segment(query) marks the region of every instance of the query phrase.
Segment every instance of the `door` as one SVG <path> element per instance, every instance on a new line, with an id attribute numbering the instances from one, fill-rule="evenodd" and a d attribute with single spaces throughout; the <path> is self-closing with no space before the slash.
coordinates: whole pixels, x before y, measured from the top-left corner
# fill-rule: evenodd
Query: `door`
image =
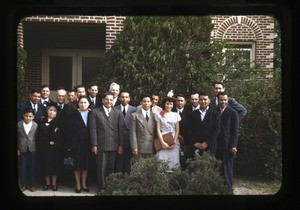
<path id="1" fill-rule="evenodd" d="M 92 82 L 100 73 L 104 71 L 104 59 L 105 51 L 96 51 L 74 50 L 44 50 L 43 55 L 42 84 L 49 84 L 51 91 L 51 99 L 56 101 L 55 97 L 56 90 L 61 87 L 68 91 L 78 84 L 82 84 L 86 86 Z"/>

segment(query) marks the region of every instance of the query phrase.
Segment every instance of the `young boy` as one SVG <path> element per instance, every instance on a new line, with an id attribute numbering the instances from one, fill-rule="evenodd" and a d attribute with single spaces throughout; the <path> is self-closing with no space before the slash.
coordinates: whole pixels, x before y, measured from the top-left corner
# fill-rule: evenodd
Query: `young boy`
<path id="1" fill-rule="evenodd" d="M 18 135 L 17 150 L 18 158 L 20 169 L 19 173 L 20 187 L 21 191 L 25 191 L 29 186 L 29 190 L 33 192 L 36 191 L 35 182 L 36 176 L 35 178 L 36 170 L 36 137 L 38 125 L 34 120 L 34 110 L 30 108 L 26 108 L 23 112 L 23 119 L 17 123 L 17 129 Z"/>

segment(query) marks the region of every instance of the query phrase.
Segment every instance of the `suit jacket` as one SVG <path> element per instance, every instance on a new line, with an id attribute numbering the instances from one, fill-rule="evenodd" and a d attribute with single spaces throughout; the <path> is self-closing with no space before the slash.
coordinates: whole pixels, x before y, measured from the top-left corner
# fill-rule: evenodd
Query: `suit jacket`
<path id="1" fill-rule="evenodd" d="M 18 111 L 18 121 L 23 120 L 23 111 L 28 108 L 32 108 L 32 106 L 30 101 L 26 101 L 28 102 L 25 102 L 21 104 L 20 105 Z M 41 104 L 38 103 L 38 108 L 34 118 L 34 120 L 36 123 L 40 123 L 38 122 L 40 121 L 42 116 L 45 116 L 45 107 Z"/>
<path id="2" fill-rule="evenodd" d="M 186 108 L 184 108 L 182 112 L 181 114 L 180 112 L 181 121 L 179 121 L 179 133 L 184 139 L 184 145 L 189 145 L 191 144 L 190 140 L 189 125 L 189 115 L 190 115 L 192 111 Z M 177 110 L 176 111 L 177 113 Z"/>
<path id="3" fill-rule="evenodd" d="M 36 141 L 38 124 L 33 121 L 32 124 L 32 126 L 27 136 L 23 124 L 23 120 L 22 120 L 17 123 L 18 140 L 17 147 L 21 153 L 25 153 L 27 151 L 27 147 L 31 153 L 32 152 L 36 151 Z"/>
<path id="4" fill-rule="evenodd" d="M 130 148 L 129 131 L 129 126 L 132 113 L 134 113 L 136 111 L 136 107 L 129 105 L 128 104 L 128 109 L 124 118 L 124 142 L 123 147 L 126 148 Z M 121 103 L 120 105 L 115 106 L 115 110 L 116 109 L 121 111 L 122 110 L 121 105 L 122 107 Z"/>
<path id="5" fill-rule="evenodd" d="M 130 136 L 130 141 L 131 149 L 138 149 L 139 153 L 153 153 L 154 145 L 153 146 L 153 141 L 156 136 L 156 132 L 155 131 L 156 125 L 154 117 L 154 114 L 150 111 L 149 121 L 147 122 L 142 112 L 142 108 L 138 108 L 136 112 L 131 115 L 130 127 L 129 128 L 130 133 L 129 138 Z"/>
<path id="6" fill-rule="evenodd" d="M 116 106 L 120 105 L 121 103 L 119 99 L 119 95 L 118 98 L 113 106 L 115 107 Z"/>
<path id="7" fill-rule="evenodd" d="M 95 103 L 92 107 L 91 100 L 90 96 L 87 97 L 90 104 L 90 108 L 93 108 L 91 109 L 99 107 L 103 105 L 102 100 L 100 96 L 101 95 L 97 95 L 96 98 L 96 105 Z"/>
<path id="8" fill-rule="evenodd" d="M 241 121 L 246 114 L 247 112 L 246 108 L 235 100 L 234 98 L 228 97 L 228 106 L 229 106 L 238 112 L 239 117 L 239 121 Z M 212 109 L 217 110 L 218 106 L 216 104 L 216 97 L 212 99 L 210 105 L 208 106 Z"/>
<path id="9" fill-rule="evenodd" d="M 202 122 L 201 119 L 201 115 L 199 110 L 196 110 L 192 112 L 189 116 L 189 120 L 191 136 L 191 141 L 192 145 L 193 145 L 198 142 L 203 143 L 204 141 L 208 143 L 208 147 L 207 150 L 209 148 L 211 153 L 216 154 L 216 149 L 217 137 L 220 131 L 220 115 L 217 111 L 210 109 L 208 109 L 204 118 Z"/>
<path id="10" fill-rule="evenodd" d="M 190 102 L 188 105 L 186 105 L 185 109 L 189 110 L 191 112 L 195 110 L 193 110 L 193 106 Z M 198 109 L 200 107 L 198 104 Z"/>
<path id="11" fill-rule="evenodd" d="M 221 115 L 221 125 L 220 123 L 221 128 L 220 132 L 218 136 L 218 141 L 217 148 L 218 146 L 218 151 L 227 151 L 229 152 L 231 147 L 237 147 L 238 142 L 239 128 L 239 120 L 237 111 L 228 106 L 227 106 Z M 219 111 L 220 113 L 220 109 L 218 109 Z"/>
<path id="12" fill-rule="evenodd" d="M 113 107 L 111 107 L 110 115 L 108 118 L 106 115 L 103 106 L 101 107 L 95 108 L 90 112 L 89 119 L 89 126 L 90 132 L 91 146 L 98 146 L 98 150 L 102 151 L 117 151 L 118 146 L 123 145 L 124 140 L 123 139 L 124 121 L 122 112 L 119 110 L 117 110 Z"/>
<path id="13" fill-rule="evenodd" d="M 48 100 L 50 101 L 44 101 L 44 103 L 42 103 L 40 99 L 39 104 L 43 106 L 45 107 L 43 108 L 46 108 L 51 105 L 55 104 L 55 102 L 50 99 Z"/>

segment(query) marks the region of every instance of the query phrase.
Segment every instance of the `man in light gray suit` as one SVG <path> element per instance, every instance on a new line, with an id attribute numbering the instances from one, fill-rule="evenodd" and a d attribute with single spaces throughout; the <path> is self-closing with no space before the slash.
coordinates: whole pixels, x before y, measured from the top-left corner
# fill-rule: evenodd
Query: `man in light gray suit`
<path id="1" fill-rule="evenodd" d="M 153 156 L 154 149 L 153 142 L 154 139 L 156 135 L 155 132 L 155 123 L 154 114 L 150 111 L 151 103 L 151 96 L 146 94 L 141 96 L 141 101 L 140 99 L 141 107 L 142 108 L 137 109 L 135 113 L 132 114 L 130 122 L 130 129 L 129 127 L 130 133 L 130 142 L 132 151 L 135 158 L 148 158 Z"/>
<path id="2" fill-rule="evenodd" d="M 133 156 L 130 145 L 129 134 L 129 126 L 131 115 L 136 111 L 136 107 L 129 105 L 130 99 L 130 94 L 126 91 L 122 91 L 120 94 L 119 100 L 121 104 L 118 105 L 114 107 L 115 109 L 119 110 L 123 113 L 124 119 L 124 138 L 123 149 L 122 154 L 118 154 L 117 158 L 116 167 L 116 172 L 129 173 L 131 168 L 131 161 Z"/>
<path id="3" fill-rule="evenodd" d="M 90 114 L 89 121 L 90 136 L 91 140 L 92 152 L 96 155 L 97 173 L 98 191 L 105 189 L 105 178 L 110 174 L 115 172 L 115 159 L 118 153 L 122 152 L 123 139 L 124 119 L 122 112 L 120 110 L 116 110 L 113 106 L 113 93 L 106 92 L 102 100 L 103 106 L 93 109 Z"/>

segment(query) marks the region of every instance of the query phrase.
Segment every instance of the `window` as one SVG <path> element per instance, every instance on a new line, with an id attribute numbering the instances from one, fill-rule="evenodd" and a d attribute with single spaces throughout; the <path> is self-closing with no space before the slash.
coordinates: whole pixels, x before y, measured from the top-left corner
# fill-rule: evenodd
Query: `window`
<path id="1" fill-rule="evenodd" d="M 255 44 L 253 43 L 228 43 L 226 48 L 224 49 L 226 56 L 232 56 L 237 55 L 237 54 L 242 56 L 243 62 L 244 60 L 245 65 L 250 65 L 248 66 L 253 67 L 255 63 Z"/>

